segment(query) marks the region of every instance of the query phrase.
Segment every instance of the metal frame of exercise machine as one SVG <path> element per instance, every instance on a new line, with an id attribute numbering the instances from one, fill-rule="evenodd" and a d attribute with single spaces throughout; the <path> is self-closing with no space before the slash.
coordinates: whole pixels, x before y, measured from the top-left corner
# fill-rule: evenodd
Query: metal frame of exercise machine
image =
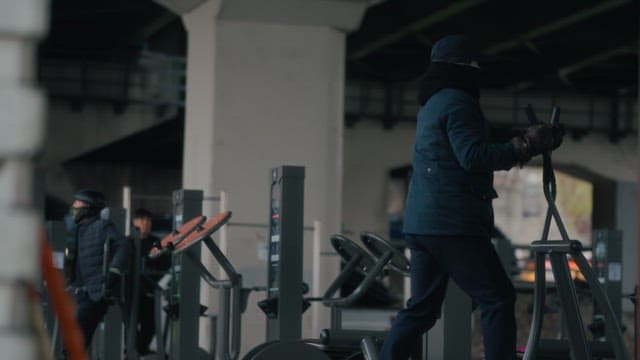
<path id="1" fill-rule="evenodd" d="M 618 320 L 622 322 L 622 302 L 623 298 L 622 289 L 622 279 L 624 266 L 623 261 L 623 244 L 622 231 L 611 229 L 601 229 L 593 231 L 592 236 L 593 240 L 592 247 L 592 267 L 598 280 L 601 284 L 606 293 L 613 310 Z M 605 327 L 606 329 L 606 323 L 600 308 L 596 305 L 593 310 L 593 322 L 588 326 L 596 340 L 606 340 Z M 624 326 L 620 330 L 625 331 Z"/>
<path id="2" fill-rule="evenodd" d="M 148 257 L 152 259 L 169 254 L 172 256 L 172 265 L 169 274 L 163 278 L 155 289 L 154 294 L 156 329 L 156 338 L 158 346 L 157 351 L 158 355 L 162 358 L 170 351 L 172 356 L 180 356 L 176 354 L 180 346 L 176 343 L 181 340 L 175 333 L 179 317 L 179 308 L 186 303 L 192 303 L 194 299 L 193 291 L 186 289 L 184 303 L 181 303 L 181 299 L 178 292 L 180 286 L 175 282 L 179 280 L 180 266 L 176 264 L 171 253 L 175 248 L 175 246 L 181 242 L 192 232 L 206 220 L 205 216 L 200 215 L 192 218 L 184 223 L 162 239 L 160 243 L 161 248 L 151 248 Z M 183 329 L 189 330 L 195 337 L 198 333 L 198 323 L 193 321 L 192 322 L 183 324 Z M 167 317 L 163 328 L 161 327 L 162 297 L 167 299 L 166 313 Z M 169 336 L 171 340 L 171 346 L 167 347 L 166 343 Z M 198 310 L 200 310 L 198 298 Z"/>
<path id="3" fill-rule="evenodd" d="M 341 312 L 343 308 L 351 305 L 360 299 L 377 279 L 383 276 L 387 268 L 408 276 L 410 264 L 407 258 L 384 239 L 372 233 L 363 233 L 362 238 L 369 252 L 342 235 L 335 235 L 331 237 L 332 246 L 343 259 L 346 265 L 320 298 L 303 298 L 302 274 L 304 168 L 284 166 L 272 169 L 271 188 L 267 299 L 260 302 L 262 310 L 267 314 L 267 341 L 251 350 L 244 358 L 256 360 L 277 358 L 284 353 L 288 358 L 326 359 L 327 355 L 321 351 L 329 353 L 340 347 L 352 347 L 355 351 L 359 351 L 360 341 L 366 337 L 382 337 L 384 332 L 341 329 Z M 307 344 L 301 338 L 301 318 L 305 308 L 313 301 L 318 301 L 331 308 L 331 328 L 322 331 L 318 345 L 318 340 L 306 340 Z M 341 297 L 336 294 L 354 270 L 360 272 L 365 276 L 356 289 L 349 294 Z"/>
<path id="4" fill-rule="evenodd" d="M 384 276 L 387 269 L 407 276 L 410 268 L 409 262 L 406 257 L 385 240 L 377 235 L 372 233 L 365 232 L 361 234 L 361 239 L 370 252 L 366 251 L 353 241 L 343 235 L 337 234 L 331 236 L 330 240 L 333 247 L 340 256 L 345 264 L 338 276 L 334 279 L 325 292 L 322 298 L 308 299 L 312 301 L 320 301 L 326 306 L 330 307 L 331 315 L 331 328 L 322 330 L 320 337 L 321 343 L 329 348 L 338 347 L 350 347 L 358 349 L 361 341 L 364 337 L 377 338 L 382 338 L 386 335 L 386 331 L 371 331 L 348 329 L 342 329 L 342 313 L 344 309 L 354 304 L 363 297 L 376 280 Z M 340 297 L 335 296 L 353 273 L 358 272 L 364 276 L 358 285 L 350 294 Z"/>
<path id="5" fill-rule="evenodd" d="M 305 168 L 297 166 L 280 166 L 271 170 L 270 186 L 269 240 L 268 263 L 267 298 L 261 302 L 261 309 L 267 314 L 267 324 L 266 329 L 267 341 L 253 348 L 244 358 L 256 360 L 286 358 L 312 360 L 328 360 L 327 354 L 301 340 L 301 320 L 304 309 L 308 304 L 303 297 L 303 282 L 302 277 L 304 201 L 304 188 Z"/>
<path id="6" fill-rule="evenodd" d="M 179 312 L 179 321 L 171 321 L 170 330 L 171 346 L 169 350 L 171 359 L 198 359 L 202 354 L 199 347 L 199 323 L 201 314 L 200 299 L 200 277 L 197 265 L 193 259 L 199 259 L 201 252 L 200 246 L 196 245 L 189 250 L 191 256 L 172 256 L 172 265 L 171 269 L 172 277 L 172 292 L 171 297 L 172 303 L 178 306 L 173 308 Z M 181 189 L 173 192 L 174 222 L 174 229 L 178 229 L 187 221 L 202 215 L 203 191 Z"/>
<path id="7" fill-rule="evenodd" d="M 246 308 L 248 295 L 252 289 L 243 289 L 242 284 L 242 277 L 234 268 L 226 257 L 214 242 L 210 236 L 229 221 L 232 215 L 230 211 L 226 211 L 213 217 L 190 233 L 184 240 L 175 246 L 174 255 L 187 254 L 196 265 L 200 276 L 210 287 L 218 289 L 219 299 L 217 315 L 212 320 L 212 338 L 216 339 L 211 344 L 210 358 L 223 360 L 234 360 L 239 357 L 241 340 L 241 315 Z M 189 250 L 200 243 L 204 243 L 226 274 L 226 280 L 218 279 L 210 273 L 202 263 Z"/>
<path id="8" fill-rule="evenodd" d="M 582 245 L 579 241 L 570 239 L 555 203 L 556 195 L 556 183 L 552 165 L 550 153 L 543 153 L 543 190 L 548 206 L 541 240 L 531 243 L 531 249 L 535 257 L 535 280 L 533 318 L 524 359 L 529 360 L 536 359 L 540 352 L 541 341 L 540 334 L 542 326 L 546 287 L 545 274 L 545 259 L 549 257 L 567 329 L 568 345 L 571 360 L 590 360 L 595 352 L 599 350 L 601 343 L 587 341 L 577 300 L 576 291 L 570 275 L 567 254 L 573 258 L 590 287 L 595 301 L 601 310 L 606 324 L 605 328 L 607 341 L 612 349 L 616 359 L 627 359 L 627 352 L 623 340 L 619 322 L 606 295 L 588 262 L 582 253 Z M 560 232 L 562 240 L 548 240 L 549 230 L 553 218 Z M 551 117 L 551 125 L 558 125 L 559 109 L 554 106 Z M 538 122 L 530 104 L 527 108 L 527 114 L 532 125 Z"/>
<path id="9" fill-rule="evenodd" d="M 233 214 L 229 211 L 224 211 L 206 221 L 206 217 L 200 215 L 203 201 L 202 192 L 193 190 L 177 190 L 174 194 L 174 214 L 176 219 L 174 231 L 161 240 L 161 249 L 151 249 L 149 257 L 154 258 L 166 253 L 171 253 L 173 261 L 170 279 L 171 286 L 160 284 L 156 289 L 156 334 L 160 345 L 158 349 L 159 355 L 163 357 L 166 335 L 170 332 L 171 343 L 169 349 L 172 359 L 210 358 L 224 360 L 234 360 L 239 357 L 241 340 L 241 315 L 246 308 L 248 295 L 253 289 L 242 288 L 242 276 L 238 273 L 210 236 L 227 223 Z M 218 311 L 216 315 L 210 315 L 211 323 L 211 347 L 209 355 L 198 347 L 199 319 L 204 310 L 200 303 L 200 279 L 218 291 L 219 296 Z M 201 242 L 205 245 L 225 273 L 227 279 L 218 279 L 208 271 L 200 259 Z M 169 299 L 169 313 L 163 332 L 160 325 L 160 305 L 163 294 Z"/>

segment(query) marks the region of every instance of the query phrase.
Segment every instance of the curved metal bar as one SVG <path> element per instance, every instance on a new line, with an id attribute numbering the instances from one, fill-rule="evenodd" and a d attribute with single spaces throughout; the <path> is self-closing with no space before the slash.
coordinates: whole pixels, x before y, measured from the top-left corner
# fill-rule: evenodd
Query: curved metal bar
<path id="1" fill-rule="evenodd" d="M 242 286 L 242 277 L 235 284 L 228 286 L 223 286 L 219 288 L 219 297 L 218 312 L 216 324 L 216 341 L 217 359 L 226 360 L 235 360 L 239 358 L 241 345 L 241 316 L 242 300 L 241 296 Z M 213 350 L 211 354 L 216 354 Z"/>
<path id="2" fill-rule="evenodd" d="M 361 344 L 361 348 L 363 355 L 366 360 L 377 360 L 379 359 L 378 354 L 379 350 L 376 346 L 372 338 L 370 337 L 366 337 L 362 339 Z"/>
<path id="3" fill-rule="evenodd" d="M 323 302 L 332 300 L 335 293 L 343 284 L 348 278 L 357 267 L 358 269 L 362 257 L 360 254 L 356 254 L 345 266 L 339 275 L 334 280 L 327 289 L 324 294 L 322 298 Z"/>
<path id="4" fill-rule="evenodd" d="M 331 299 L 323 300 L 323 304 L 331 306 L 343 307 L 350 306 L 362 297 L 375 280 L 392 258 L 394 254 L 392 251 L 388 251 L 380 257 L 373 268 L 366 274 L 365 278 L 351 294 L 343 298 Z"/>
<path id="5" fill-rule="evenodd" d="M 550 122 L 552 126 L 557 126 L 559 123 L 559 117 L 560 109 L 558 106 L 554 106 L 552 109 L 551 119 Z"/>
<path id="6" fill-rule="evenodd" d="M 534 304 L 531 327 L 523 360 L 535 360 L 537 348 L 539 342 L 544 316 L 544 307 L 546 295 L 545 261 L 546 257 L 544 252 L 535 252 L 535 276 L 534 291 L 533 295 L 534 299 Z M 555 198 L 555 178 L 551 164 L 551 156 L 547 153 L 543 155 L 543 190 L 545 198 L 549 204 L 554 204 Z M 544 243 L 548 241 L 548 237 L 551 223 L 553 216 L 551 211 L 548 207 L 540 242 Z M 529 103 L 525 109 L 526 114 L 531 125 L 539 123 L 531 105 Z"/>
<path id="7" fill-rule="evenodd" d="M 543 311 L 545 302 L 546 292 L 545 265 L 545 261 L 546 255 L 543 253 L 535 253 L 535 276 L 534 299 L 534 304 L 531 327 L 523 360 L 532 360 L 536 359 L 536 352 L 540 337 L 543 321 Z"/>
<path id="8" fill-rule="evenodd" d="M 563 222 L 561 218 L 558 210 L 554 203 L 553 202 L 549 204 L 549 210 L 551 211 L 557 226 L 561 234 L 563 240 L 566 241 L 570 241 L 570 239 Z"/>
<path id="9" fill-rule="evenodd" d="M 232 320 L 233 331 L 232 344 L 232 354 L 231 358 L 236 359 L 239 357 L 241 349 L 241 326 L 242 304 L 242 278 L 234 287 L 233 290 L 233 300 L 234 308 Z"/>
<path id="10" fill-rule="evenodd" d="M 221 281 L 215 278 L 204 266 L 197 257 L 193 255 L 190 251 L 184 252 L 198 270 L 200 274 L 202 279 L 209 285 L 217 289 L 229 281 Z"/>
<path id="11" fill-rule="evenodd" d="M 578 267 L 590 286 L 592 294 L 604 313 L 605 321 L 605 330 L 607 339 L 611 342 L 615 355 L 616 359 L 626 360 L 628 357 L 627 351 L 625 346 L 619 321 L 616 317 L 609 300 L 584 256 L 581 252 L 576 252 L 571 254 Z"/>
<path id="12" fill-rule="evenodd" d="M 575 288 L 571 278 L 566 255 L 570 253 L 590 286 L 596 302 L 604 309 L 605 320 L 607 325 L 605 329 L 607 337 L 612 344 L 616 359 L 627 360 L 627 354 L 619 324 L 616 318 L 610 303 L 587 261 L 582 253 L 582 244 L 577 241 L 570 239 L 555 203 L 557 187 L 550 154 L 546 152 L 543 156 L 543 192 L 548 203 L 548 207 L 541 240 L 533 243 L 531 248 L 535 255 L 535 268 L 534 309 L 532 322 L 526 350 L 523 359 L 532 360 L 536 358 L 536 352 L 539 341 L 543 318 L 543 311 L 545 292 L 545 258 L 547 253 L 550 257 L 552 269 L 562 304 L 563 311 L 574 328 L 568 329 L 570 350 L 572 359 L 591 359 L 591 354 L 587 343 L 576 297 Z M 547 241 L 552 217 L 555 221 L 562 236 L 562 241 Z M 553 107 L 550 125 L 558 125 L 559 107 Z M 537 120 L 530 104 L 526 109 L 530 124 L 536 124 Z"/>
<path id="13" fill-rule="evenodd" d="M 394 271 L 404 276 L 410 276 L 410 262 L 403 253 L 399 251 L 387 240 L 381 236 L 371 232 L 362 232 L 360 236 L 361 240 L 365 246 L 374 257 L 378 257 L 389 251 L 393 251 L 394 255 L 389 264 L 389 269 Z"/>
<path id="14" fill-rule="evenodd" d="M 219 295 L 218 336 L 217 340 L 218 346 L 218 358 L 222 360 L 234 360 L 239 359 L 241 343 L 241 292 L 242 282 L 241 279 L 231 287 L 224 287 L 219 289 Z"/>
<path id="15" fill-rule="evenodd" d="M 217 323 L 218 327 L 217 332 L 219 337 L 217 340 L 218 358 L 222 360 L 229 360 L 229 321 L 230 299 L 231 294 L 230 292 L 230 288 L 226 287 L 219 288 L 218 319 Z"/>
<path id="16" fill-rule="evenodd" d="M 208 235 L 201 239 L 204 243 L 214 258 L 227 275 L 228 280 L 216 280 L 198 260 L 198 266 L 201 271 L 202 277 L 209 285 L 218 289 L 219 293 L 219 298 L 216 341 L 218 358 L 222 360 L 234 360 L 239 359 L 241 343 L 241 325 L 242 303 L 241 288 L 242 290 L 242 276 L 235 269 L 228 259 L 215 243 L 211 237 Z M 187 250 L 186 254 L 191 254 Z"/>
<path id="17" fill-rule="evenodd" d="M 211 333 L 210 344 L 210 353 L 212 356 L 212 358 L 215 358 L 215 354 L 217 354 L 217 336 L 218 338 L 217 329 L 218 323 L 217 319 L 217 315 L 211 315 L 209 316 L 210 322 L 210 329 Z M 164 359 L 164 357 L 160 357 L 160 359 Z"/>
<path id="18" fill-rule="evenodd" d="M 347 262 L 356 255 L 360 255 L 361 259 L 357 271 L 358 271 L 364 274 L 370 270 L 375 265 L 375 261 L 369 253 L 367 252 L 360 246 L 350 239 L 340 234 L 335 234 L 330 237 L 331 245 L 344 261 Z"/>
<path id="19" fill-rule="evenodd" d="M 548 210 L 547 209 L 542 235 L 540 240 L 544 242 L 548 241 L 548 236 L 552 217 L 552 213 Z"/>
<path id="20" fill-rule="evenodd" d="M 560 252 L 549 254 L 551 266 L 556 284 L 556 289 L 560 297 L 563 314 L 566 319 L 565 325 L 568 327 L 567 335 L 569 342 L 571 358 L 576 360 L 585 359 L 592 359 L 591 352 L 587 344 L 586 336 L 584 330 L 584 326 L 577 301 L 577 297 L 572 279 L 570 273 L 566 253 Z"/>
<path id="21" fill-rule="evenodd" d="M 216 340 L 217 350 L 217 358 L 223 360 L 237 360 L 240 354 L 241 340 L 241 299 L 240 295 L 241 287 L 241 280 L 239 283 L 230 287 L 220 287 L 219 292 L 218 317 L 217 324 L 217 336 Z"/>
<path id="22" fill-rule="evenodd" d="M 216 259 L 227 275 L 232 284 L 234 284 L 239 281 L 240 276 L 227 258 L 213 241 L 211 237 L 207 236 L 203 241 L 215 259 Z"/>

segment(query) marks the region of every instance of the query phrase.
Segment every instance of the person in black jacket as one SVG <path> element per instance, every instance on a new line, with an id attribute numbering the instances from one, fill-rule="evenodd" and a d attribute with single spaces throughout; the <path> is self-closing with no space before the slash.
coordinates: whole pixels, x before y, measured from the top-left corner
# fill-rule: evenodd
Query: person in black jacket
<path id="1" fill-rule="evenodd" d="M 155 332 L 154 299 L 154 290 L 157 283 L 163 275 L 167 273 L 171 265 L 171 254 L 166 254 L 154 259 L 148 257 L 150 250 L 154 247 L 160 248 L 160 239 L 151 234 L 152 226 L 152 214 L 149 210 L 143 209 L 139 209 L 134 212 L 132 220 L 134 229 L 134 235 L 132 239 L 135 243 L 135 247 L 140 247 L 140 255 L 139 259 L 132 259 L 132 263 L 139 265 L 139 277 L 140 277 L 138 294 L 137 333 L 137 339 L 136 343 L 138 354 L 142 355 L 146 355 L 150 353 L 149 346 L 153 338 Z"/>
<path id="2" fill-rule="evenodd" d="M 467 37 L 460 35 L 449 35 L 435 43 L 431 52 L 431 64 L 420 84 L 418 102 L 421 107 L 418 113 L 412 164 L 413 168 L 405 209 L 403 230 L 407 244 L 411 251 L 411 296 L 405 308 L 398 313 L 381 351 L 380 358 L 386 360 L 403 360 L 408 358 L 417 345 L 421 335 L 433 327 L 439 316 L 450 278 L 477 303 L 482 311 L 481 322 L 486 360 L 510 360 L 515 358 L 516 346 L 516 328 L 514 312 L 515 291 L 490 241 L 489 235 L 493 228 L 492 200 L 498 196 L 493 187 L 493 172 L 524 164 L 534 156 L 554 150 L 561 144 L 563 131 L 547 124 L 532 125 L 521 134 L 501 143 L 490 141 L 489 125 L 482 112 L 479 103 L 479 63 L 482 57 Z"/>
<path id="3" fill-rule="evenodd" d="M 92 190 L 81 190 L 74 195 L 74 200 L 70 209 L 69 216 L 73 223 L 72 233 L 65 250 L 65 261 L 64 268 L 70 291 L 75 298 L 77 305 L 77 320 L 83 332 L 86 350 L 90 346 L 94 331 L 108 310 L 109 303 L 119 296 L 122 276 L 127 269 L 130 253 L 129 243 L 122 233 L 118 231 L 112 222 L 100 218 L 100 212 L 105 206 L 105 201 L 102 193 Z"/>

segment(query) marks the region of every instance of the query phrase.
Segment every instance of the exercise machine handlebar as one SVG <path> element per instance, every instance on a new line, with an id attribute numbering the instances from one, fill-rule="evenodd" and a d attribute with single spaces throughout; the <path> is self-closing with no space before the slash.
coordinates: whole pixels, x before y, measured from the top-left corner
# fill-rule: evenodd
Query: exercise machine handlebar
<path id="1" fill-rule="evenodd" d="M 357 302 L 362 297 L 375 281 L 380 276 L 393 257 L 394 253 L 386 253 L 375 262 L 367 252 L 350 239 L 342 235 L 336 234 L 331 237 L 331 242 L 334 248 L 347 263 L 339 275 L 333 281 L 325 292 L 322 298 L 322 303 L 327 306 L 346 307 L 350 306 Z M 348 296 L 335 298 L 335 294 L 356 270 L 362 272 L 365 276 L 358 286 Z"/>
<path id="2" fill-rule="evenodd" d="M 536 352 L 539 344 L 543 317 L 543 308 L 545 301 L 545 257 L 549 256 L 554 277 L 561 300 L 563 311 L 573 328 L 569 333 L 568 341 L 571 357 L 575 360 L 584 360 L 591 359 L 591 348 L 586 340 L 574 285 L 571 280 L 567 260 L 567 254 L 573 258 L 591 289 L 596 302 L 601 306 L 607 324 L 605 328 L 607 337 L 610 342 L 617 359 L 627 359 L 627 352 L 625 348 L 619 323 L 607 298 L 593 271 L 582 253 L 583 248 L 581 242 L 570 239 L 564 224 L 555 203 L 557 190 L 555 176 L 551 159 L 551 153 L 542 153 L 543 161 L 543 189 L 548 205 L 541 240 L 531 243 L 531 249 L 535 256 L 535 278 L 533 318 L 526 349 L 523 359 L 531 360 L 536 358 Z M 550 241 L 548 237 L 552 218 L 555 221 L 562 238 L 560 241 Z M 554 105 L 550 122 L 551 126 L 560 126 L 559 119 L 559 108 Z M 527 105 L 526 112 L 531 125 L 539 123 L 531 105 Z"/>

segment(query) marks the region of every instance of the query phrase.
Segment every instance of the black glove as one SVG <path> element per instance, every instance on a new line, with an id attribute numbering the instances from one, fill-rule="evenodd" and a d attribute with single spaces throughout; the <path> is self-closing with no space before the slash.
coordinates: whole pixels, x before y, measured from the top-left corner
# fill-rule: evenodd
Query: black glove
<path id="1" fill-rule="evenodd" d="M 530 160 L 532 156 L 530 155 L 529 146 L 527 142 L 525 142 L 524 138 L 519 136 L 511 139 L 510 141 L 515 151 L 518 161 L 518 163 L 521 167 Z"/>
<path id="2" fill-rule="evenodd" d="M 110 269 L 105 276 L 104 290 L 105 299 L 109 302 L 113 302 L 120 298 L 120 293 L 121 275 L 113 269 Z"/>
<path id="3" fill-rule="evenodd" d="M 527 128 L 523 137 L 528 146 L 529 154 L 532 157 L 544 153 L 552 151 L 555 145 L 554 132 L 549 124 L 536 124 Z"/>

